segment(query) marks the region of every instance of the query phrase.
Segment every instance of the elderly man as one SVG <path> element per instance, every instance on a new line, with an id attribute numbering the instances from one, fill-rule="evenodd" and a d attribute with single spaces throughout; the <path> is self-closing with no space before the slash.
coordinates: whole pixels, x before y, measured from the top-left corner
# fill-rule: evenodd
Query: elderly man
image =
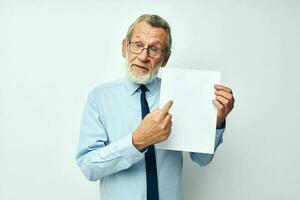
<path id="1" fill-rule="evenodd" d="M 79 166 L 88 180 L 100 182 L 100 192 L 101 200 L 179 200 L 183 199 L 182 182 L 182 152 L 156 149 L 154 145 L 167 139 L 171 133 L 172 121 L 169 111 L 173 103 L 171 99 L 159 110 L 160 79 L 156 77 L 160 67 L 165 67 L 171 54 L 171 47 L 172 41 L 170 28 L 167 22 L 157 15 L 142 15 L 129 27 L 126 37 L 122 43 L 122 55 L 127 61 L 127 77 L 123 79 L 101 85 L 90 93 L 85 107 L 82 122 L 78 152 L 76 158 Z M 218 111 L 217 117 L 215 149 L 222 141 L 222 136 L 225 126 L 225 118 L 233 108 L 234 100 L 231 89 L 221 85 L 215 85 L 215 91 L 216 97 L 213 102 Z M 207 165 L 212 159 L 214 155 L 190 152 L 191 160 L 202 166 Z"/>

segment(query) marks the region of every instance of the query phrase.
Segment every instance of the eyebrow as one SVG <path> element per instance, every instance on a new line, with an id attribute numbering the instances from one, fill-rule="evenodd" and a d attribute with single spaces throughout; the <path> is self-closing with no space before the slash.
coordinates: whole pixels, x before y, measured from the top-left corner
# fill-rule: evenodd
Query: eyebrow
<path id="1" fill-rule="evenodd" d="M 154 45 L 159 44 L 157 45 L 163 46 L 163 44 L 159 41 L 157 40 L 152 42 L 151 41 L 150 45 Z M 135 37 L 140 41 L 135 41 L 138 42 L 144 43 L 144 41 L 142 41 L 140 36 L 138 35 Z"/>

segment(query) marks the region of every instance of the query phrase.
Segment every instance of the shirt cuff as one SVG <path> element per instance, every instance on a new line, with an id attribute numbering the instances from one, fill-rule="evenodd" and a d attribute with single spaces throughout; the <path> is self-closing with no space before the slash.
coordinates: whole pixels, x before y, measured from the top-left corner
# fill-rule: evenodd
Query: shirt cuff
<path id="1" fill-rule="evenodd" d="M 219 128 L 216 129 L 225 129 L 226 125 L 226 118 L 221 125 L 221 127 Z"/>
<path id="2" fill-rule="evenodd" d="M 129 135 L 122 139 L 119 143 L 121 152 L 119 152 L 123 157 L 126 162 L 131 165 L 132 164 L 144 158 L 144 153 L 141 152 L 133 145 L 132 140 L 132 134 L 129 134 Z"/>

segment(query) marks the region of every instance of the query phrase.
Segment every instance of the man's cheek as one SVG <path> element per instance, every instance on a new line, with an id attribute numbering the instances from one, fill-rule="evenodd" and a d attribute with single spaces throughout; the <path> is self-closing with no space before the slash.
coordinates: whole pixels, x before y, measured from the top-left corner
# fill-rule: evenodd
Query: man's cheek
<path id="1" fill-rule="evenodd" d="M 129 62 L 134 62 L 136 60 L 137 56 L 138 55 L 133 54 L 135 55 L 129 55 Z"/>

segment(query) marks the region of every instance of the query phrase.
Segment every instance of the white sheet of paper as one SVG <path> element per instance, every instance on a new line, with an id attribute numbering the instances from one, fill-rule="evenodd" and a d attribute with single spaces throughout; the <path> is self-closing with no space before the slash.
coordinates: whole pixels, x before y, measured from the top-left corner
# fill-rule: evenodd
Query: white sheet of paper
<path id="1" fill-rule="evenodd" d="M 166 67 L 161 70 L 162 74 L 161 90 L 160 97 L 160 109 L 170 98 L 174 103 L 170 110 L 172 117 L 172 128 L 170 136 L 167 140 L 156 145 L 156 147 L 162 149 L 207 153 L 214 154 L 216 126 L 217 110 L 212 101 L 215 97 L 214 90 L 214 84 L 220 84 L 221 72 L 215 71 L 205 71 L 196 69 L 174 68 Z"/>

